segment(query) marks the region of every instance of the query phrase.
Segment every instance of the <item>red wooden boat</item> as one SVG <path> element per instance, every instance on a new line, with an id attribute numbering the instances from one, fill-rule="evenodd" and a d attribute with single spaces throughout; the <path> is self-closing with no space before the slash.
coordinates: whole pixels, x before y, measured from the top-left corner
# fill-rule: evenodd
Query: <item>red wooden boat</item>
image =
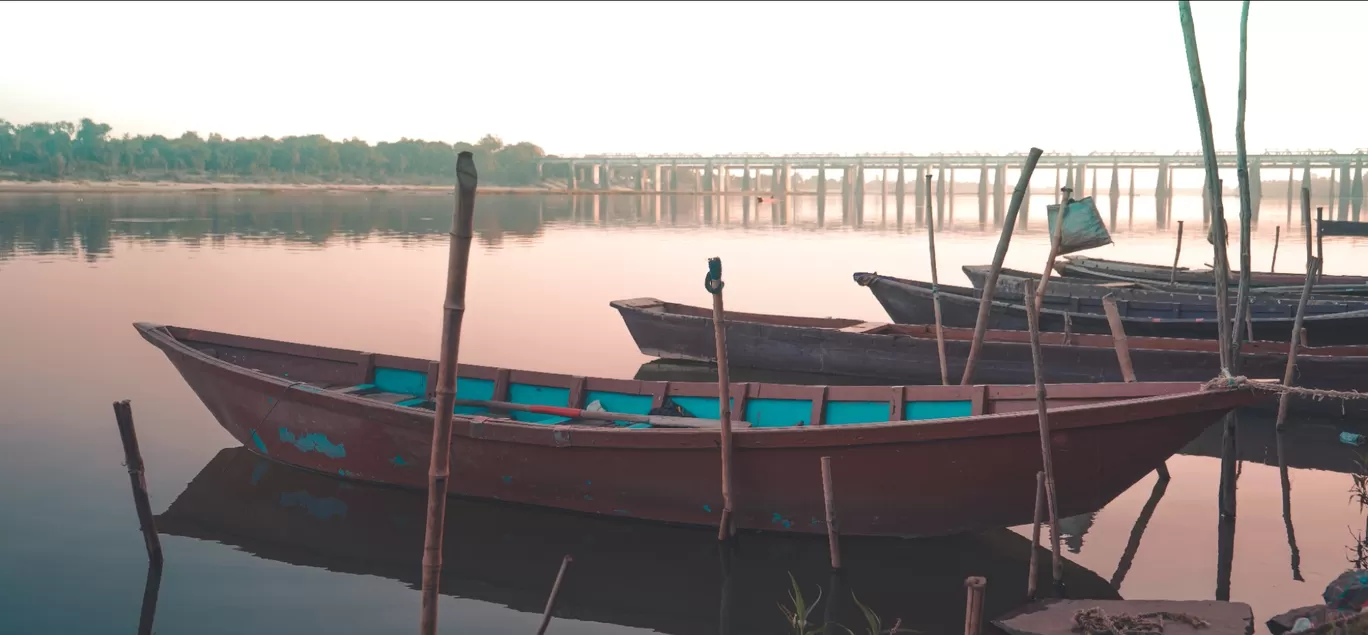
<path id="1" fill-rule="evenodd" d="M 1033 386 L 796 386 L 773 384 L 735 384 L 733 406 L 744 418 L 734 435 L 735 522 L 740 529 L 814 533 L 825 532 L 819 458 L 831 456 L 843 534 L 851 535 L 932 536 L 1023 524 L 1032 520 L 1036 472 L 1041 468 Z M 163 351 L 222 426 L 249 449 L 277 461 L 344 478 L 421 489 L 426 488 L 436 362 L 142 323 L 138 333 Z M 721 511 L 719 439 L 716 430 L 639 428 L 514 412 L 507 419 L 464 405 L 453 420 L 451 494 L 665 522 L 716 526 Z M 1061 517 L 1095 511 L 1119 495 L 1228 411 L 1261 397 L 1248 389 L 1202 390 L 1201 383 L 1055 384 L 1048 389 Z M 700 418 L 717 417 L 716 385 L 591 378 L 463 365 L 457 384 L 458 398 L 589 408 L 595 402 L 611 413 L 645 414 L 666 407 Z"/>

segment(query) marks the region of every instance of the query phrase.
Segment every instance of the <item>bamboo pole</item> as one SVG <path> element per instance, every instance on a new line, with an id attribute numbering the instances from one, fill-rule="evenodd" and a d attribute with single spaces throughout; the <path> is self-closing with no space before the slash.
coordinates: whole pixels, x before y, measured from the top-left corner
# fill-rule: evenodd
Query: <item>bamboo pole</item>
<path id="1" fill-rule="evenodd" d="M 713 316 L 718 374 L 721 465 L 723 509 L 718 532 L 718 540 L 725 540 L 734 534 L 732 495 L 733 491 L 732 470 L 732 435 L 729 373 L 727 357 L 723 299 L 722 262 L 718 256 L 708 259 L 709 271 L 705 279 L 705 287 L 713 298 Z"/>
<path id="2" fill-rule="evenodd" d="M 1322 227 L 1323 217 L 1323 207 L 1317 207 L 1317 214 L 1315 231 L 1316 237 L 1316 259 L 1319 263 L 1317 268 L 1316 281 L 1318 282 L 1323 274 L 1324 264 L 1323 241 L 1323 231 Z"/>
<path id="3" fill-rule="evenodd" d="M 1310 204 L 1310 187 L 1302 187 L 1300 194 L 1302 223 L 1305 233 L 1305 261 L 1309 262 L 1313 259 L 1312 230 Z"/>
<path id="4" fill-rule="evenodd" d="M 1102 298 L 1104 310 L 1110 329 L 1122 376 L 1124 383 L 1134 383 L 1136 379 L 1128 347 L 1128 340 L 1113 296 L 1109 293 Z"/>
<path id="5" fill-rule="evenodd" d="M 462 151 L 457 157 L 457 198 L 449 249 L 449 263 L 443 317 L 443 324 L 429 470 L 428 499 L 422 571 L 420 628 L 421 635 L 434 635 L 437 629 L 438 609 L 438 594 L 442 564 L 442 552 L 446 501 L 450 471 L 451 418 L 453 414 L 461 329 L 465 308 L 465 293 L 473 225 L 474 206 L 478 177 L 471 151 Z"/>
<path id="6" fill-rule="evenodd" d="M 935 228 L 933 223 L 928 223 L 927 228 L 932 282 L 933 308 L 942 385 L 949 385 L 949 378 L 944 336 L 941 303 L 938 285 L 938 271 L 935 244 Z M 931 177 L 928 173 L 926 177 L 926 202 L 928 214 L 932 204 L 931 187 Z"/>
<path id="7" fill-rule="evenodd" d="M 1047 399 L 1043 368 L 1038 321 L 1039 317 L 1028 285 L 1023 287 L 1024 293 L 1024 305 L 1026 305 L 1033 362 L 1033 372 L 1035 380 L 1039 427 L 1052 543 L 1052 570 L 1054 583 L 1057 587 L 1062 579 L 1062 563 L 1060 551 L 1060 538 L 1058 526 L 1058 508 L 1052 457 L 1052 439 L 1047 410 Z"/>
<path id="8" fill-rule="evenodd" d="M 1062 189 L 1063 194 L 1056 219 L 1056 224 L 1051 236 L 1051 247 L 1043 274 L 1039 281 L 1032 303 L 1037 314 L 1042 309 L 1045 292 L 1061 247 L 1064 221 L 1071 201 L 1071 188 L 1067 186 Z"/>
<path id="9" fill-rule="evenodd" d="M 1232 326 L 1231 362 L 1232 372 L 1239 374 L 1242 363 L 1241 348 L 1244 333 L 1241 329 L 1249 315 L 1249 293 L 1251 270 L 1251 249 L 1252 203 L 1245 130 L 1245 118 L 1247 95 L 1247 35 L 1250 1 L 1244 0 L 1241 13 L 1238 99 L 1236 128 L 1237 164 L 1237 183 L 1240 199 L 1240 270 L 1238 284 L 1235 322 Z"/>
<path id="10" fill-rule="evenodd" d="M 981 635 L 984 607 L 984 600 L 987 582 L 984 577 L 973 576 L 964 580 L 967 591 L 966 610 L 965 635 Z"/>
<path id="11" fill-rule="evenodd" d="M 1189 0 L 1179 0 L 1180 23 L 1183 32 L 1189 73 L 1194 96 L 1205 166 L 1207 188 L 1212 201 L 1214 218 L 1219 221 L 1212 224 L 1215 256 L 1213 271 L 1215 277 L 1222 371 L 1228 374 L 1230 370 L 1230 328 L 1228 282 L 1229 270 L 1226 257 L 1226 251 L 1228 244 L 1222 198 L 1222 189 L 1205 87 L 1200 62 Z"/>
<path id="12" fill-rule="evenodd" d="M 551 615 L 566 571 L 573 558 L 569 555 L 565 555 L 563 559 L 549 595 L 542 617 L 540 625 L 537 631 L 537 635 L 544 635 L 551 619 Z"/>
<path id="13" fill-rule="evenodd" d="M 961 382 L 962 386 L 971 384 L 976 364 L 980 354 L 988 323 L 988 318 L 997 281 L 1008 250 L 1018 214 L 1029 191 L 1030 178 L 1043 152 L 1040 148 L 1031 148 L 1022 168 L 1000 235 L 997 247 L 984 285 L 969 352 Z"/>
<path id="14" fill-rule="evenodd" d="M 145 476 L 145 466 L 142 458 L 131 412 L 131 406 L 128 399 L 113 403 L 117 426 L 125 457 L 125 463 L 130 479 L 136 513 L 150 563 L 159 568 L 163 561 L 163 555 L 151 508 Z"/>
<path id="15" fill-rule="evenodd" d="M 831 467 L 831 460 L 829 456 L 823 456 L 820 460 L 821 473 L 825 511 L 825 516 L 828 538 L 831 565 L 834 570 L 839 570 L 841 566 L 841 559 L 839 545 L 838 525 L 834 497 L 833 481 Z"/>
<path id="16" fill-rule="evenodd" d="M 1318 259 L 1313 259 L 1306 264 L 1307 271 L 1301 295 L 1299 299 L 1289 346 L 1283 381 L 1284 386 L 1291 387 L 1294 379 L 1297 349 L 1303 344 L 1300 339 L 1304 322 L 1306 306 L 1310 296 L 1314 278 L 1320 264 Z M 1279 401 L 1276 422 L 1276 430 L 1280 433 L 1284 430 L 1291 394 L 1284 391 L 1279 397 Z"/>
<path id="17" fill-rule="evenodd" d="M 154 631 L 155 619 L 163 568 L 162 563 L 149 563 L 140 611 L 137 635 L 153 635 Z"/>
<path id="18" fill-rule="evenodd" d="M 1276 272 L 1276 261 L 1280 238 L 1280 226 L 1275 226 L 1275 241 L 1273 247 L 1272 260 L 1270 266 L 1270 273 Z"/>
<path id="19" fill-rule="evenodd" d="M 1182 239 L 1183 233 L 1184 221 L 1180 220 L 1179 219 L 1178 224 L 1177 241 L 1175 251 L 1174 263 L 1171 271 L 1170 286 L 1176 283 L 1176 273 L 1178 269 L 1178 264 L 1181 252 Z"/>
<path id="20" fill-rule="evenodd" d="M 1027 599 L 1035 600 L 1037 593 L 1037 587 L 1039 552 L 1039 547 L 1042 518 L 1044 514 L 1045 502 L 1045 476 L 1043 471 L 1038 471 L 1036 477 L 1036 487 L 1035 502 L 1033 514 L 1032 544 L 1028 572 Z"/>

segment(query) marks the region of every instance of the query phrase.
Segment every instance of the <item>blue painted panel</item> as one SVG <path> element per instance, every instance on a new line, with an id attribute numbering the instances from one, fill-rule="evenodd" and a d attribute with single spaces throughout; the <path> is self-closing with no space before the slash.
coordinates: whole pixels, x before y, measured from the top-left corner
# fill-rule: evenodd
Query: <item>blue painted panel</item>
<path id="1" fill-rule="evenodd" d="M 569 388 L 540 386 L 515 383 L 510 383 L 509 388 L 509 402 L 532 405 L 541 405 L 567 407 L 569 400 Z M 522 412 L 513 412 L 512 416 L 515 420 L 524 422 L 552 424 L 568 421 L 565 417 Z"/>
<path id="2" fill-rule="evenodd" d="M 422 395 L 426 394 L 427 373 L 422 372 L 380 367 L 376 367 L 375 372 L 374 384 L 380 391 L 401 394 Z"/>
<path id="3" fill-rule="evenodd" d="M 692 417 L 717 420 L 720 416 L 718 397 L 671 396 L 671 400 Z M 730 398 L 729 403 L 735 407 L 735 398 Z"/>
<path id="4" fill-rule="evenodd" d="M 858 402 L 850 401 L 836 401 L 827 403 L 824 415 L 826 425 L 858 424 L 862 423 L 887 422 L 890 417 L 890 404 L 886 401 L 881 402 L 867 401 Z"/>
<path id="5" fill-rule="evenodd" d="M 904 413 L 905 419 L 910 421 L 929 420 L 972 416 L 972 402 L 968 400 L 963 401 L 940 401 L 918 402 L 911 401 L 905 402 L 905 409 Z"/>
<path id="6" fill-rule="evenodd" d="M 744 419 L 749 422 L 755 427 L 793 427 L 798 425 L 811 423 L 812 405 L 811 400 L 766 399 L 752 399 L 748 401 Z"/>
<path id="7" fill-rule="evenodd" d="M 494 381 L 485 379 L 457 377 L 457 399 L 482 400 L 491 400 L 494 393 Z M 453 408 L 453 414 L 474 415 L 489 414 L 486 408 L 470 406 L 457 406 Z"/>

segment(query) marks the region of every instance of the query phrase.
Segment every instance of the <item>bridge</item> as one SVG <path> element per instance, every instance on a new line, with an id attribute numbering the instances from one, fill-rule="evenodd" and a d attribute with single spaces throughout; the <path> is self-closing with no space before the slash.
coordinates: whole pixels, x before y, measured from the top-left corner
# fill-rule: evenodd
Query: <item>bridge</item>
<path id="1" fill-rule="evenodd" d="M 563 183 L 566 191 L 714 194 L 768 194 L 777 197 L 810 192 L 825 198 L 828 186 L 827 171 L 838 171 L 842 196 L 861 204 L 871 171 L 880 175 L 875 179 L 887 197 L 890 172 L 894 173 L 894 193 L 899 211 L 903 208 L 909 177 L 913 182 L 914 202 L 919 217 L 926 201 L 923 188 L 931 188 L 934 174 L 936 198 L 943 209 L 947 184 L 953 191 L 958 173 L 975 173 L 980 202 L 980 217 L 986 220 L 990 186 L 995 221 L 1003 217 L 1005 193 L 1024 163 L 1028 153 L 995 154 L 960 152 L 924 154 L 903 153 L 851 154 L 661 154 L 657 155 L 607 154 L 547 157 L 537 163 L 538 179 Z M 1091 195 L 1097 196 L 1099 172 L 1110 177 L 1110 197 L 1114 205 L 1119 195 L 1121 171 L 1128 171 L 1129 191 L 1134 196 L 1136 170 L 1154 173 L 1159 222 L 1165 224 L 1176 170 L 1205 170 L 1202 152 L 1132 152 L 1044 153 L 1037 164 L 1036 184 L 1042 171 L 1055 171 L 1056 188 L 1067 185 L 1079 199 L 1090 192 L 1085 189 L 1091 172 Z M 1287 195 L 1290 207 L 1297 168 L 1302 170 L 1301 185 L 1311 187 L 1313 171 L 1323 172 L 1330 181 L 1329 212 L 1343 220 L 1358 220 L 1363 201 L 1362 174 L 1368 147 L 1347 153 L 1329 149 L 1276 150 L 1247 155 L 1256 218 L 1263 195 L 1262 170 L 1287 168 Z M 1220 167 L 1236 168 L 1236 152 L 1217 152 L 1217 162 Z M 799 171 L 814 173 L 815 188 L 801 188 Z"/>

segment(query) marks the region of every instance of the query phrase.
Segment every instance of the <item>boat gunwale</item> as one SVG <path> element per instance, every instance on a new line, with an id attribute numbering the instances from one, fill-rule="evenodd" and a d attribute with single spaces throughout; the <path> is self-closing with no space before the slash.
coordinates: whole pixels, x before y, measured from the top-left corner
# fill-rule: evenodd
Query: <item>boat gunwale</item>
<path id="1" fill-rule="evenodd" d="M 837 392 L 880 391 L 887 400 L 892 389 L 902 388 L 905 399 L 924 389 L 927 393 L 950 392 L 974 403 L 974 415 L 941 419 L 788 427 L 750 427 L 732 431 L 739 448 L 776 450 L 817 447 L 840 447 L 856 451 L 860 446 L 963 440 L 961 439 L 1038 433 L 1035 409 L 983 414 L 989 400 L 1020 400 L 1034 398 L 1034 385 L 892 386 L 794 386 L 798 388 Z M 1227 410 L 1257 399 L 1248 388 L 1202 390 L 1200 382 L 1112 382 L 1079 384 L 1052 384 L 1059 399 L 1058 389 L 1108 401 L 1049 408 L 1055 430 L 1084 429 L 1204 411 Z M 454 414 L 452 435 L 475 440 L 561 447 L 611 447 L 640 450 L 716 449 L 717 431 L 697 428 L 672 429 L 664 428 L 638 429 L 595 426 L 527 423 L 506 418 Z M 290 397 L 307 403 L 318 400 L 325 409 L 329 403 L 401 415 L 406 427 L 426 431 L 431 424 L 430 410 L 399 406 L 305 384 L 234 364 L 204 353 L 176 337 L 171 329 L 228 338 L 258 345 L 255 350 L 309 358 L 287 349 L 296 346 L 316 348 L 306 344 L 142 322 L 135 322 L 139 334 L 165 352 L 178 354 L 250 382 L 281 389 L 279 400 L 296 388 Z M 703 389 L 716 385 L 710 382 L 661 382 L 607 379 L 626 384 L 692 385 Z M 1128 398 L 1123 394 L 1164 387 L 1171 388 L 1191 387 L 1199 389 Z M 782 384 L 738 384 L 734 386 L 790 387 Z M 332 355 L 346 349 L 315 347 Z M 564 374 L 538 373 L 548 377 L 574 377 Z M 490 367 L 461 366 L 465 369 Z"/>

